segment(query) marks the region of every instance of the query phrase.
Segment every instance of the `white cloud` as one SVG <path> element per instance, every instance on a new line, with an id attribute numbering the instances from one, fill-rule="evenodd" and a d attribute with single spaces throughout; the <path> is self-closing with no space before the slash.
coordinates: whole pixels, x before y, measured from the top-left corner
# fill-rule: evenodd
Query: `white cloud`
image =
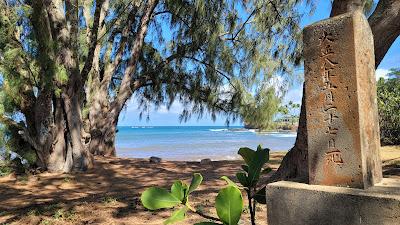
<path id="1" fill-rule="evenodd" d="M 389 78 L 388 77 L 389 72 L 390 74 L 390 70 L 384 69 L 377 69 L 375 75 L 376 73 L 376 80 L 378 80 L 382 77 L 385 79 Z"/>

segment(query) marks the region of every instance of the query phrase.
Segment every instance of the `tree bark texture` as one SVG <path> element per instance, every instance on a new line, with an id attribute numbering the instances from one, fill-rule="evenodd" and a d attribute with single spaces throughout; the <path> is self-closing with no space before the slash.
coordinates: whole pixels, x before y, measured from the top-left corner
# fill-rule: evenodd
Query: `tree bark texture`
<path id="1" fill-rule="evenodd" d="M 35 150 L 37 157 L 37 165 L 51 172 L 70 172 L 75 169 L 81 171 L 92 167 L 93 158 L 85 142 L 86 133 L 83 128 L 82 111 L 83 99 L 82 94 L 84 83 L 79 68 L 78 40 L 79 30 L 79 7 L 78 0 L 39 0 L 30 2 L 33 10 L 32 17 L 33 31 L 38 43 L 39 63 L 42 82 L 36 94 L 26 93 L 28 101 L 20 108 L 26 117 L 25 126 L 15 125 L 20 128 L 20 136 Z M 67 72 L 68 80 L 65 84 L 56 79 L 59 70 Z M 102 1 L 98 1 L 99 9 Z M 59 94 L 55 93 L 58 88 Z"/>

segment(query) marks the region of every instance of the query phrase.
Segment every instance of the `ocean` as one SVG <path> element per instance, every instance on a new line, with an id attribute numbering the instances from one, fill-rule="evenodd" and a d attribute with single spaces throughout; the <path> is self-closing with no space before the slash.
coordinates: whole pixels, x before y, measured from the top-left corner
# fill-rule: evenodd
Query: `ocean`
<path id="1" fill-rule="evenodd" d="M 161 126 L 157 127 L 147 126 L 143 127 L 127 126 L 119 126 L 116 141 L 116 149 L 118 157 L 142 158 L 147 158 L 154 156 L 167 160 L 186 161 L 195 161 L 207 158 L 214 160 L 223 160 L 238 159 L 237 151 L 241 147 L 249 147 L 255 150 L 260 143 L 264 148 L 268 148 L 272 151 L 288 151 L 294 144 L 297 133 L 283 133 L 277 132 L 261 133 L 257 133 L 253 130 L 248 130 L 241 127 L 197 126 Z"/>

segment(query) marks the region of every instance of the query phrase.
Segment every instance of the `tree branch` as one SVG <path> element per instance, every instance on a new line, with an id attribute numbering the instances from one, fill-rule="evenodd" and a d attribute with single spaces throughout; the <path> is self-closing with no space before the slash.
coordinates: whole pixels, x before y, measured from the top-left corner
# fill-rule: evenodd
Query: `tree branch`
<path id="1" fill-rule="evenodd" d="M 392 45 L 395 41 L 400 35 L 400 0 L 380 0 L 375 10 L 369 18 L 368 21 L 371 27 L 372 32 L 374 36 L 375 56 L 375 67 L 377 68 Z"/>
<path id="2" fill-rule="evenodd" d="M 375 59 L 375 67 L 377 68 L 383 59 L 389 49 L 396 39 L 400 34 L 400 1 L 396 0 L 380 0 L 377 6 L 374 11 L 371 15 L 368 20 L 374 37 Z M 365 1 L 361 0 L 335 0 L 332 5 L 332 9 L 330 17 L 336 16 L 344 13 L 351 12 L 364 9 Z"/>
<path id="3" fill-rule="evenodd" d="M 41 151 L 42 148 L 40 146 L 36 141 L 36 139 L 32 138 L 27 128 L 26 127 L 19 124 L 10 118 L 3 115 L 0 115 L 0 123 L 4 124 L 8 126 L 16 128 L 18 131 L 18 133 L 22 138 L 24 140 L 28 143 L 34 148 L 39 151 Z"/>
<path id="4" fill-rule="evenodd" d="M 93 25 L 90 34 L 91 32 L 91 37 L 90 39 L 88 55 L 83 68 L 81 71 L 81 76 L 83 80 L 86 80 L 86 78 L 91 69 L 93 64 L 93 60 L 97 43 L 97 38 L 99 33 L 99 29 L 101 21 L 101 17 L 104 0 L 97 0 L 95 9 Z M 87 23 L 86 26 L 90 26 Z"/>
<path id="5" fill-rule="evenodd" d="M 245 27 L 246 25 L 249 21 L 252 16 L 256 14 L 254 13 L 256 13 L 258 9 L 256 7 L 247 18 L 240 28 L 238 30 L 235 35 L 232 36 L 232 40 L 235 40 L 236 38 L 239 34 Z"/>
<path id="6" fill-rule="evenodd" d="M 123 28 L 122 33 L 121 39 L 119 45 L 119 47 L 115 55 L 114 61 L 110 64 L 107 64 L 105 69 L 103 78 L 101 81 L 101 88 L 105 91 L 108 87 L 112 77 L 117 69 L 118 65 L 120 65 L 126 44 L 127 43 L 130 31 L 135 19 L 134 17 L 137 11 L 137 10 L 136 6 L 129 12 L 128 19 L 126 26 Z"/>
<path id="7" fill-rule="evenodd" d="M 183 58 L 191 59 L 192 60 L 199 63 L 204 65 L 208 67 L 213 69 L 216 72 L 224 77 L 229 81 L 227 82 L 231 82 L 231 78 L 227 75 L 217 68 L 216 68 L 212 65 L 204 61 L 198 59 L 194 57 L 187 56 L 183 56 Z"/>
<path id="8" fill-rule="evenodd" d="M 129 3 L 123 7 L 122 8 L 122 9 L 115 18 L 116 19 L 113 19 L 109 26 L 110 28 L 105 30 L 105 32 L 98 38 L 96 42 L 98 42 L 102 40 L 107 33 L 109 33 L 109 31 L 113 28 L 117 21 L 119 21 L 123 13 L 125 13 L 127 9 L 128 9 L 131 4 L 131 2 Z M 119 11 L 118 9 L 117 11 Z"/>
<path id="9" fill-rule="evenodd" d="M 332 17 L 345 13 L 349 12 L 353 12 L 357 10 L 363 10 L 365 3 L 365 1 L 363 0 L 334 0 L 334 2 L 332 4 L 332 8 L 331 12 L 330 17 Z"/>
<path id="10" fill-rule="evenodd" d="M 111 113 L 113 113 L 115 119 L 118 119 L 119 113 L 125 103 L 130 97 L 132 95 L 131 84 L 131 76 L 136 70 L 137 65 L 144 41 L 145 35 L 147 31 L 151 18 L 153 12 L 155 8 L 159 1 L 160 0 L 149 0 L 145 8 L 143 16 L 141 18 L 138 30 L 131 52 L 131 55 L 128 64 L 127 68 L 125 69 L 119 92 L 116 98 L 111 105 Z"/>

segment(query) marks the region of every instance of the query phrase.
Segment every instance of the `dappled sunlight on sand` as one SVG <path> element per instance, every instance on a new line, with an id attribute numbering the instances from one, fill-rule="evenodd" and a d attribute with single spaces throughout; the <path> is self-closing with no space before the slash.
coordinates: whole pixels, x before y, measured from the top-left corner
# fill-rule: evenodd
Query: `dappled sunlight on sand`
<path id="1" fill-rule="evenodd" d="M 192 205 L 200 209 L 207 214 L 215 215 L 214 200 L 218 190 L 224 186 L 225 182 L 219 178 L 224 175 L 236 181 L 235 174 L 240 169 L 241 161 L 213 161 L 207 164 L 202 164 L 198 162 L 164 161 L 158 164 L 154 164 L 145 159 L 111 158 L 96 157 L 95 167 L 86 173 L 62 174 L 56 174 L 44 173 L 36 175 L 17 177 L 11 175 L 7 177 L 0 178 L 0 224 L 15 222 L 14 224 L 39 224 L 49 220 L 54 224 L 159 224 L 170 215 L 171 210 L 163 210 L 156 213 L 145 210 L 140 204 L 140 193 L 150 186 L 158 186 L 168 188 L 176 180 L 180 179 L 189 183 L 193 173 L 200 172 L 204 178 L 203 184 L 191 196 Z M 396 160 L 400 158 L 400 148 L 384 147 L 382 153 L 385 177 L 400 177 L 399 164 Z M 272 152 L 270 158 L 269 167 L 276 169 L 285 153 L 281 152 Z M 266 207 L 260 205 L 257 209 L 257 218 L 261 221 L 266 221 Z M 179 224 L 190 224 L 205 220 L 200 217 L 189 213 L 188 220 Z M 259 185 L 265 185 L 266 175 L 262 179 Z M 243 218 L 247 221 L 249 215 L 246 211 Z"/>

